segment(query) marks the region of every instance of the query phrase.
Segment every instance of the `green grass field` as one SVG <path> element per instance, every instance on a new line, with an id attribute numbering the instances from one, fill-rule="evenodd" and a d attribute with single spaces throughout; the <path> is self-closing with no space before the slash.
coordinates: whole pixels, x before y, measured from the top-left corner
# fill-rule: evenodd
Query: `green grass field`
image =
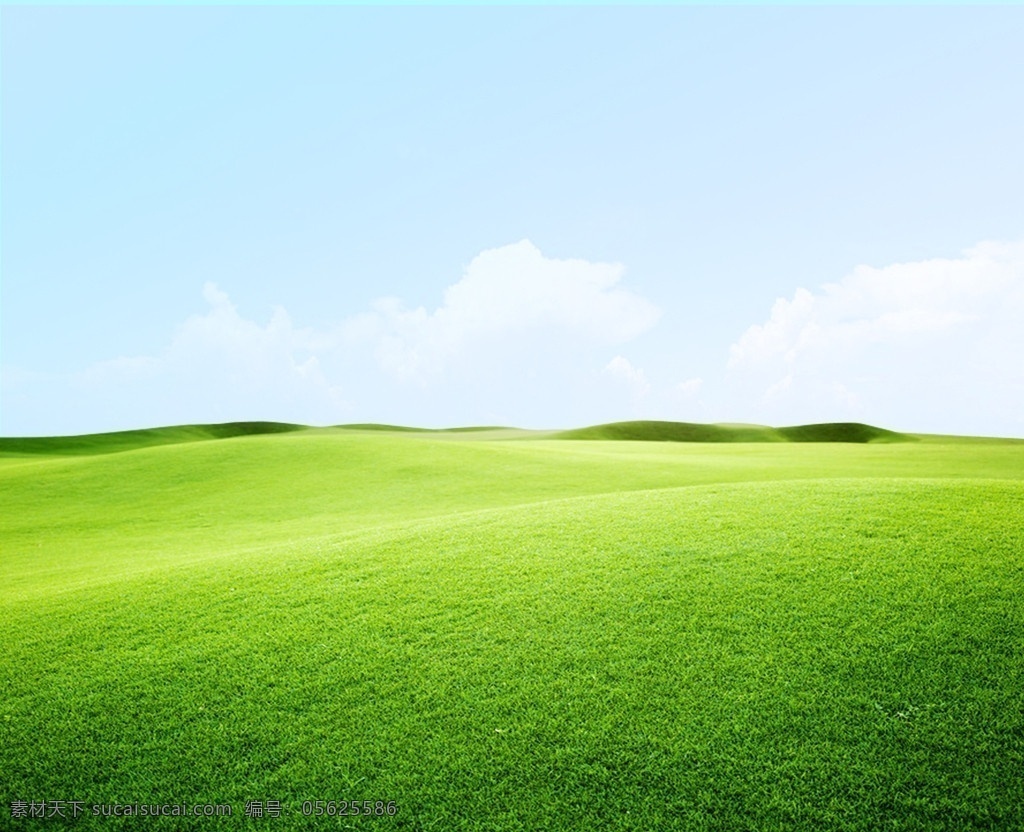
<path id="1" fill-rule="evenodd" d="M 498 428 L 428 431 L 369 425 L 317 430 L 263 423 L 159 429 L 89 437 L 0 440 L 0 792 L 0 829 L 731 830 L 1024 830 L 1024 441 L 903 435 L 852 424 L 781 429 L 646 422 L 555 433 Z M 228 804 L 231 818 L 94 817 L 92 806 L 115 804 Z M 12 817 L 12 803 L 66 803 L 67 820 Z M 280 802 L 281 817 L 245 818 L 247 801 Z M 338 815 L 354 801 L 371 801 L 369 815 Z"/>

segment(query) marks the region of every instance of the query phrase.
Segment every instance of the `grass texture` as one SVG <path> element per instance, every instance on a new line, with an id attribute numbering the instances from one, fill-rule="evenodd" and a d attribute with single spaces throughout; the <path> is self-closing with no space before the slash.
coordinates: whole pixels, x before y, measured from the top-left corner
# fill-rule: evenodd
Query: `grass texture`
<path id="1" fill-rule="evenodd" d="M 0 446 L 0 635 L 1 829 L 60 829 L 61 821 L 11 818 L 12 801 L 225 804 L 231 818 L 80 817 L 65 826 L 80 829 L 671 830 L 1012 830 L 1024 825 L 1024 443 L 1006 442 L 654 442 L 533 438 L 527 433 L 446 433 L 353 429 L 261 431 L 223 429 L 227 438 L 165 442 L 151 435 L 128 451 L 121 439 L 52 440 L 46 453 Z M 395 801 L 394 816 L 304 816 L 316 801 Z M 282 817 L 249 820 L 242 815 L 246 801 L 280 801 Z"/>

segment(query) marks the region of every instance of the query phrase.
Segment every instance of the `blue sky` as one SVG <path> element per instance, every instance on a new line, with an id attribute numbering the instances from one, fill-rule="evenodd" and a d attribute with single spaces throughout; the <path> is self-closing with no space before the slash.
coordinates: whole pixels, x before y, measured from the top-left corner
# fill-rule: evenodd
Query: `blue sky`
<path id="1" fill-rule="evenodd" d="M 787 424 L 853 419 L 906 430 L 1024 436 L 1024 7 L 884 7 L 414 8 L 4 7 L 2 22 L 2 233 L 0 434 L 78 433 L 190 422 L 266 419 L 321 424 L 375 421 L 431 426 L 478 424 L 559 427 L 635 418 Z"/>

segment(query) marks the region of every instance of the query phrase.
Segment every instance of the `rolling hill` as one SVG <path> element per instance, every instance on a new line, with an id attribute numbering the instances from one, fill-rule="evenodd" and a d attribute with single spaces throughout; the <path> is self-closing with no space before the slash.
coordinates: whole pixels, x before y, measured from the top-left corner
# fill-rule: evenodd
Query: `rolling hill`
<path id="1" fill-rule="evenodd" d="M 650 441 L 575 438 L 507 429 L 438 431 L 250 425 L 198 426 L 87 437 L 0 441 L 0 789 L 4 803 L 82 800 L 88 812 L 68 824 L 87 830 L 248 828 L 264 822 L 276 829 L 631 830 L 835 829 L 980 830 L 1024 828 L 1019 772 L 1024 753 L 1024 570 L 1024 442 L 891 441 L 867 426 L 784 428 L 759 441 L 664 441 L 684 428 L 640 427 Z M 230 808 L 231 818 L 104 816 L 104 806 L 208 804 Z M 246 806 L 278 802 L 281 818 L 248 819 Z M 47 828 L 44 820 L 8 818 L 11 828 Z M 599 426 L 630 440 L 636 427 Z M 695 426 L 735 433 L 771 428 Z"/>
<path id="2" fill-rule="evenodd" d="M 911 436 L 860 423 L 827 423 L 778 428 L 756 425 L 734 424 L 705 424 L 665 421 L 629 421 L 605 424 L 557 433 L 557 438 L 570 439 L 692 442 L 837 442 L 858 443 L 912 441 Z"/>
<path id="3" fill-rule="evenodd" d="M 390 433 L 459 434 L 481 433 L 503 438 L 515 436 L 538 438 L 542 435 L 557 439 L 699 442 L 851 442 L 855 443 L 913 441 L 913 436 L 858 423 L 828 423 L 779 428 L 756 425 L 703 424 L 661 421 L 632 421 L 606 424 L 564 431 L 528 431 L 498 426 L 475 426 L 435 429 L 371 423 L 340 425 L 333 428 L 320 428 L 288 423 L 266 422 L 241 422 L 176 426 L 76 436 L 52 437 L 0 437 L 0 456 L 57 455 L 83 455 L 113 453 L 155 446 L 299 431 L 351 431 Z"/>

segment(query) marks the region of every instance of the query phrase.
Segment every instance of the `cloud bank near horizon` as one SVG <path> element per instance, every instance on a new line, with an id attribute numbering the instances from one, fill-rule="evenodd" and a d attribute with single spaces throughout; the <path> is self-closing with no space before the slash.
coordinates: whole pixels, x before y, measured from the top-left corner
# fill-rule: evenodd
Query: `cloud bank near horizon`
<path id="1" fill-rule="evenodd" d="M 879 268 L 861 265 L 837 282 L 825 284 L 815 292 L 799 287 L 790 298 L 778 298 L 765 322 L 751 326 L 730 346 L 727 372 L 731 383 L 759 399 L 761 411 L 797 418 L 798 414 L 838 412 L 854 417 L 895 418 L 898 411 L 921 411 L 924 421 L 935 421 L 934 412 L 988 407 L 999 422 L 1024 426 L 1021 415 L 1024 392 L 1024 242 L 983 242 L 963 252 L 963 257 L 898 263 Z"/>
<path id="2" fill-rule="evenodd" d="M 384 298 L 324 331 L 296 326 L 285 308 L 275 308 L 264 325 L 243 317 L 226 293 L 211 282 L 202 287 L 207 309 L 184 320 L 159 354 L 105 360 L 71 377 L 42 379 L 5 367 L 5 397 L 29 413 L 33 399 L 57 401 L 56 418 L 83 418 L 81 429 L 43 427 L 33 432 L 80 432 L 173 423 L 268 419 L 326 425 L 350 421 L 394 421 L 442 426 L 483 420 L 528 426 L 562 426 L 630 418 L 760 422 L 776 424 L 855 420 L 901 429 L 939 432 L 984 408 L 990 433 L 1024 434 L 1024 242 L 982 242 L 955 258 L 896 263 L 882 267 L 858 266 L 840 280 L 777 299 L 764 321 L 747 326 L 730 344 L 724 334 L 719 366 L 704 368 L 699 377 L 678 378 L 644 348 L 641 336 L 655 328 L 662 310 L 623 285 L 623 265 L 546 257 L 527 239 L 517 243 L 480 252 L 445 291 L 436 309 L 409 308 L 398 298 Z M 682 332 L 676 348 L 683 357 L 688 346 Z"/>
<path id="3" fill-rule="evenodd" d="M 547 258 L 527 239 L 517 243 L 480 252 L 444 292 L 442 302 L 434 311 L 407 307 L 400 298 L 385 297 L 326 331 L 297 327 L 285 308 L 275 307 L 265 325 L 243 317 L 224 290 L 210 281 L 201 290 L 208 309 L 185 319 L 159 354 L 115 358 L 91 366 L 66 381 L 66 396 L 92 402 L 91 409 L 121 427 L 177 422 L 266 419 L 327 424 L 363 419 L 380 384 L 393 400 L 408 399 L 410 387 L 420 396 L 447 395 L 462 382 L 516 375 L 512 364 L 532 361 L 531 377 L 548 375 L 548 384 L 566 368 L 548 360 L 548 355 L 570 343 L 581 355 L 632 340 L 654 326 L 661 313 L 653 303 L 620 285 L 625 271 L 621 264 Z M 449 418 L 460 421 L 454 407 Z M 586 362 L 577 367 L 585 375 Z"/>

